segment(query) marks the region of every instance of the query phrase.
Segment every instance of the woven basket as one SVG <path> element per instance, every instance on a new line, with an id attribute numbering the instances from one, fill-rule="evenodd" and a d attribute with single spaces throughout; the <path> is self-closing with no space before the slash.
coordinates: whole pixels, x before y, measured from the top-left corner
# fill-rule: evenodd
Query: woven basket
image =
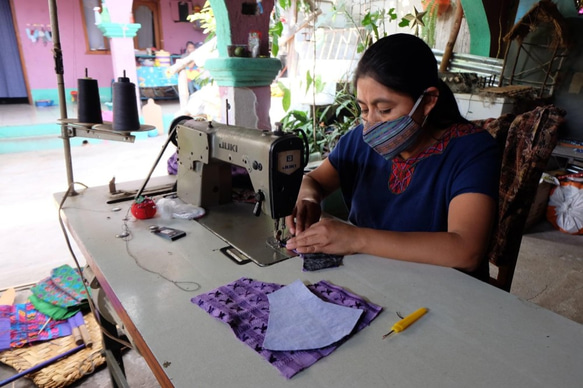
<path id="1" fill-rule="evenodd" d="M 92 314 L 86 314 L 84 318 L 93 344 L 91 348 L 85 348 L 34 373 L 27 375 L 38 387 L 47 388 L 65 387 L 87 375 L 93 373 L 97 367 L 103 364 L 105 360 L 101 353 L 103 347 L 100 328 Z M 31 368 L 51 358 L 77 347 L 73 336 L 68 336 L 20 348 L 7 350 L 0 353 L 0 362 L 8 365 L 15 369 L 18 373 Z"/>

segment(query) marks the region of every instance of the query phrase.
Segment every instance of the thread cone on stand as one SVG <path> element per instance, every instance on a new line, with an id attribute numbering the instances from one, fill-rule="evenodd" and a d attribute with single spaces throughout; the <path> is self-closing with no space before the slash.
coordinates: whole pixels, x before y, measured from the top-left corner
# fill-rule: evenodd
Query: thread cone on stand
<path id="1" fill-rule="evenodd" d="M 139 116 L 138 114 L 136 90 L 135 84 L 129 81 L 131 80 L 124 75 L 124 77 L 119 77 L 117 82 L 113 82 L 113 131 L 135 131 L 140 129 Z"/>
<path id="2" fill-rule="evenodd" d="M 101 105 L 97 80 L 87 77 L 87 71 L 86 73 L 86 77 L 78 80 L 78 91 L 77 95 L 78 113 L 78 120 L 82 123 L 87 123 L 100 124 L 103 122 L 101 109 Z"/>

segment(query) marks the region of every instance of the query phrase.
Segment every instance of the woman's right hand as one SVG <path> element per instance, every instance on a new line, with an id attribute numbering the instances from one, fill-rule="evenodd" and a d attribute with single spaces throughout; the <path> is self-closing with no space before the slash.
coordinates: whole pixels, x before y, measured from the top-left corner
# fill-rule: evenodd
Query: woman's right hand
<path id="1" fill-rule="evenodd" d="M 302 232 L 308 228 L 313 224 L 319 221 L 322 212 L 320 203 L 312 198 L 298 198 L 292 214 L 286 217 L 286 224 L 288 229 L 292 235 L 296 235 Z"/>
<path id="2" fill-rule="evenodd" d="M 313 224 L 319 221 L 322 213 L 321 206 L 321 200 L 329 194 L 339 187 L 339 178 L 337 172 L 326 158 L 316 169 L 304 176 L 302 182 L 293 213 L 286 217 L 286 226 L 292 235 L 297 235 L 307 229 Z"/>

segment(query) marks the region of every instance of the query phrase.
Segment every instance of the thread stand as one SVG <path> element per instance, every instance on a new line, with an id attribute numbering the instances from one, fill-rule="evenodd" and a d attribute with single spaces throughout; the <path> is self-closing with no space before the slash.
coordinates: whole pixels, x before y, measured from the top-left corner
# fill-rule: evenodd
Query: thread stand
<path id="1" fill-rule="evenodd" d="M 109 127 L 107 123 L 102 124 L 80 123 L 73 119 L 59 119 L 58 122 L 67 129 L 61 133 L 68 138 L 79 137 L 99 139 L 125 142 L 132 143 L 135 141 L 135 136 L 127 132 L 114 131 L 106 128 Z M 154 129 L 153 125 L 149 130 Z"/>

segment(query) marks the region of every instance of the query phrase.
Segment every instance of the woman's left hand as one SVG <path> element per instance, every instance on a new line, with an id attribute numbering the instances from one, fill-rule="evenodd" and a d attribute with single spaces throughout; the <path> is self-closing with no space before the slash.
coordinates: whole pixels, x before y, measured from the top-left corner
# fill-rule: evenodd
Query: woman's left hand
<path id="1" fill-rule="evenodd" d="M 286 248 L 290 250 L 294 250 L 299 253 L 322 253 L 342 255 L 352 254 L 357 252 L 357 228 L 354 226 L 341 221 L 329 218 L 322 218 L 320 221 L 312 225 L 307 229 L 287 241 Z"/>

